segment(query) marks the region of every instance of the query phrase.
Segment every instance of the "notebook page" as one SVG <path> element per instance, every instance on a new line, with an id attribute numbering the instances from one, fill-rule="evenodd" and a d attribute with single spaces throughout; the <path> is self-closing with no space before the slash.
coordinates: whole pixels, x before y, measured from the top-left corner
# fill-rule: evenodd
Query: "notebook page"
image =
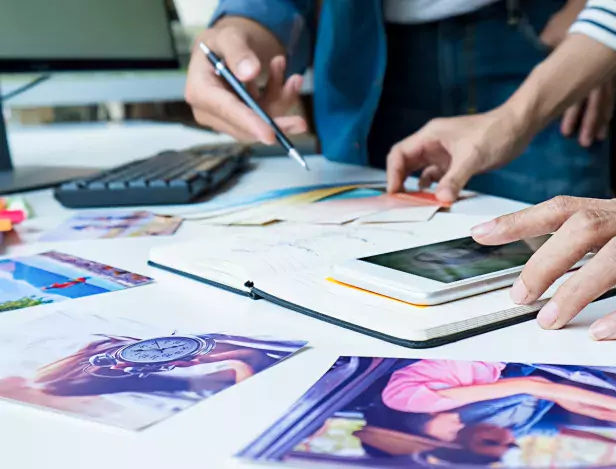
<path id="1" fill-rule="evenodd" d="M 375 254 L 392 249 L 400 249 L 414 244 L 415 235 L 411 232 L 397 232 L 350 226 L 319 226 L 287 224 L 279 227 L 253 228 L 228 227 L 225 231 L 217 229 L 217 241 L 197 241 L 154 248 L 150 253 L 150 261 L 207 280 L 213 281 L 248 292 L 247 282 L 257 282 L 263 276 L 284 275 L 313 266 L 360 256 Z"/>
<path id="2" fill-rule="evenodd" d="M 382 228 L 376 225 L 307 225 L 287 223 L 266 227 L 210 227 L 199 240 L 180 244 L 157 247 L 150 252 L 150 261 L 205 280 L 214 281 L 249 293 L 250 288 L 245 286 L 246 282 L 253 282 L 258 285 L 262 277 L 284 275 L 308 268 L 420 245 L 468 235 L 469 229 L 477 223 L 477 218 L 448 214 L 437 214 L 431 221 L 423 223 L 405 224 L 407 229 L 391 230 L 387 224 Z"/>
<path id="3" fill-rule="evenodd" d="M 250 238 L 250 245 L 231 248 L 231 255 L 238 250 L 244 254 L 242 262 L 249 267 L 257 286 L 263 276 L 284 275 L 316 266 L 322 266 L 338 262 L 450 239 L 460 236 L 468 236 L 471 227 L 477 223 L 477 218 L 458 215 L 445 214 L 425 223 L 407 224 L 406 230 L 391 230 L 388 225 L 352 225 L 334 226 L 307 225 L 287 223 L 277 229 L 269 228 L 258 235 Z"/>

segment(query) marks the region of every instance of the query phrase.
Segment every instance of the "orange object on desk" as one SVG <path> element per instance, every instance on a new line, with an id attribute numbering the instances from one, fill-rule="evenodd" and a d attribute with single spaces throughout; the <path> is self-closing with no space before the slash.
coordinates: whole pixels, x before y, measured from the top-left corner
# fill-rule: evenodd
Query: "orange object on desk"
<path id="1" fill-rule="evenodd" d="M 452 206 L 452 203 L 447 203 L 440 201 L 436 198 L 435 194 L 428 192 L 403 192 L 395 194 L 393 196 L 416 202 L 420 205 L 435 205 L 439 206 L 443 208 L 448 208 Z"/>
<path id="2" fill-rule="evenodd" d="M 0 218 L 0 232 L 7 232 L 12 230 L 13 228 L 13 223 L 8 219 L 4 219 Z"/>

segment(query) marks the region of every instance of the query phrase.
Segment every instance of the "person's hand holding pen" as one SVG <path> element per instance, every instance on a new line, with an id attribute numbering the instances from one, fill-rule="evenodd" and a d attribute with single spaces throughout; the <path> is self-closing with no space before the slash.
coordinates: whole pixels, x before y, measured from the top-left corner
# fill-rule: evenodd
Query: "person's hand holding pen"
<path id="1" fill-rule="evenodd" d="M 297 101 L 303 83 L 301 75 L 294 75 L 285 80 L 286 61 L 284 48 L 273 34 L 257 23 L 247 19 L 236 17 L 224 17 L 216 25 L 200 34 L 195 43 L 189 67 L 185 95 L 187 102 L 191 105 L 195 119 L 200 124 L 230 135 L 240 141 L 247 142 L 259 141 L 265 144 L 276 144 L 275 131 L 235 94 L 225 82 L 219 77 L 199 46 L 203 42 L 213 51 L 225 59 L 227 66 L 244 85 L 266 113 L 270 115 L 285 134 L 298 134 L 306 131 L 307 125 L 302 117 L 285 115 Z M 257 79 L 263 74 L 267 75 L 267 83 L 263 92 L 257 88 Z"/>

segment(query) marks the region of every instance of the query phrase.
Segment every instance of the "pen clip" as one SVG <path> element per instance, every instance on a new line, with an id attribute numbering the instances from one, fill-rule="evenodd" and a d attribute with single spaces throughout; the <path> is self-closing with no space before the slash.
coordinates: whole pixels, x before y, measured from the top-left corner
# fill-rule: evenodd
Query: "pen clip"
<path id="1" fill-rule="evenodd" d="M 215 65 L 215 73 L 217 76 L 221 76 L 221 72 L 224 68 L 226 65 L 224 59 L 219 59 L 219 60 Z"/>

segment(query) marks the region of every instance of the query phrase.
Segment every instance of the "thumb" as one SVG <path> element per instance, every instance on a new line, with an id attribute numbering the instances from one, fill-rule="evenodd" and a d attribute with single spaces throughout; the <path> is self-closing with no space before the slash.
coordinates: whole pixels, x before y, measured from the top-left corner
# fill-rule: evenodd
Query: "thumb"
<path id="1" fill-rule="evenodd" d="M 460 193 L 466 185 L 474 173 L 472 165 L 468 164 L 452 164 L 440 181 L 435 191 L 435 195 L 438 200 L 447 204 L 454 203 L 458 198 Z"/>
<path id="2" fill-rule="evenodd" d="M 227 65 L 236 76 L 243 82 L 247 82 L 256 79 L 261 71 L 261 64 L 259 59 L 250 45 L 247 35 L 241 30 L 236 28 L 225 28 L 216 35 L 213 46 L 223 57 Z"/>

